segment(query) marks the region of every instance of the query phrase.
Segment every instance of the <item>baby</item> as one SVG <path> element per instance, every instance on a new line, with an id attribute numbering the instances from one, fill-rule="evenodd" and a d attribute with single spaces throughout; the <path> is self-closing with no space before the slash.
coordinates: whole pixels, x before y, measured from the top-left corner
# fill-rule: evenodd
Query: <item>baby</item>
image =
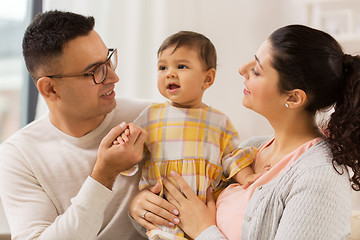
<path id="1" fill-rule="evenodd" d="M 236 130 L 227 116 L 221 112 L 203 103 L 202 98 L 205 91 L 213 84 L 215 79 L 217 58 L 215 47 L 208 38 L 198 32 L 182 31 L 168 37 L 162 44 L 158 51 L 158 88 L 161 94 L 170 101 L 163 103 L 151 104 L 134 122 L 148 131 L 146 145 L 151 157 L 145 158 L 142 168 L 142 174 L 139 185 L 140 190 L 153 185 L 170 175 L 170 171 L 175 171 L 181 174 L 201 200 L 206 201 L 206 190 L 212 185 L 215 194 L 224 188 L 225 182 L 231 178 L 246 187 L 257 179 L 260 175 L 253 172 L 251 164 L 257 150 L 253 148 L 238 149 L 240 141 Z M 152 230 L 147 233 L 150 239 L 183 239 L 184 235 L 180 228 L 175 227 L 171 229 L 163 226 L 159 226 L 162 230 Z M 126 144 L 128 131 L 116 140 L 114 144 Z M 128 174 L 134 170 L 131 170 L 122 174 Z M 163 191 L 159 194 L 163 196 Z"/>

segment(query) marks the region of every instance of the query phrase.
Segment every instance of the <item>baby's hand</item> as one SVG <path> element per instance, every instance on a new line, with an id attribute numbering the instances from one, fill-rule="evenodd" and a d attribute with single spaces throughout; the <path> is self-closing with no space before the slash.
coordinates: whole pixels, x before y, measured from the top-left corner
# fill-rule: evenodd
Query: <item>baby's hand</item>
<path id="1" fill-rule="evenodd" d="M 269 164 L 265 166 L 262 172 L 263 173 L 264 173 L 270 170 L 271 169 L 271 165 Z"/>
<path id="2" fill-rule="evenodd" d="M 113 145 L 122 145 L 122 146 L 126 144 L 129 140 L 128 136 L 130 135 L 130 131 L 129 128 L 126 128 L 123 133 L 119 134 L 121 135 L 119 136 L 113 141 Z"/>
<path id="3" fill-rule="evenodd" d="M 271 166 L 270 165 L 266 165 L 263 170 L 263 171 L 249 175 L 245 178 L 245 182 L 242 186 L 244 190 L 245 189 L 247 188 L 253 183 L 266 172 L 270 170 L 271 168 Z"/>

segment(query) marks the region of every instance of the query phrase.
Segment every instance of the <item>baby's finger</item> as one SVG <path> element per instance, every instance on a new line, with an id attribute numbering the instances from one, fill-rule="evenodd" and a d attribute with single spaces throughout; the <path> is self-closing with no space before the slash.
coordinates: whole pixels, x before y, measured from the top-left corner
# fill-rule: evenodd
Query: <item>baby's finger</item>
<path id="1" fill-rule="evenodd" d="M 129 140 L 128 134 L 126 134 L 125 132 L 121 134 L 122 141 L 123 140 L 125 143 L 130 141 Z"/>
<path id="2" fill-rule="evenodd" d="M 116 140 L 118 143 L 119 144 L 123 146 L 125 145 L 125 142 L 121 136 L 119 136 L 119 138 L 118 136 Z"/>
<path id="3" fill-rule="evenodd" d="M 122 123 L 118 125 L 111 129 L 109 133 L 104 137 L 100 144 L 99 148 L 108 148 L 112 146 L 113 142 L 117 137 L 121 133 L 127 128 L 127 124 L 124 122 L 122 122 Z"/>
<path id="4" fill-rule="evenodd" d="M 126 128 L 124 132 L 126 135 L 130 135 L 130 131 L 128 127 L 127 130 Z"/>
<path id="5" fill-rule="evenodd" d="M 272 166 L 268 165 L 264 167 L 264 172 L 268 171 L 272 168 L 270 167 Z"/>

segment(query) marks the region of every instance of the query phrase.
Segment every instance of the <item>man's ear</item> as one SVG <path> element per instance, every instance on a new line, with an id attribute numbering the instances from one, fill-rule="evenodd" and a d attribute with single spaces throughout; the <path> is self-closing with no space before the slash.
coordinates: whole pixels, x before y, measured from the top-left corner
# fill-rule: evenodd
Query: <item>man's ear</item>
<path id="1" fill-rule="evenodd" d="M 210 69 L 206 71 L 206 74 L 205 79 L 203 83 L 202 89 L 205 90 L 211 86 L 214 82 L 216 73 L 216 70 L 214 68 L 210 68 Z"/>
<path id="2" fill-rule="evenodd" d="M 295 108 L 304 107 L 306 103 L 307 97 L 307 95 L 303 90 L 299 89 L 294 89 L 289 92 L 286 102 L 287 103 L 289 108 Z"/>
<path id="3" fill-rule="evenodd" d="M 58 97 L 58 95 L 55 88 L 54 81 L 52 78 L 46 77 L 42 77 L 37 80 L 37 86 L 39 93 L 45 98 L 43 99 L 52 101 L 56 100 Z"/>

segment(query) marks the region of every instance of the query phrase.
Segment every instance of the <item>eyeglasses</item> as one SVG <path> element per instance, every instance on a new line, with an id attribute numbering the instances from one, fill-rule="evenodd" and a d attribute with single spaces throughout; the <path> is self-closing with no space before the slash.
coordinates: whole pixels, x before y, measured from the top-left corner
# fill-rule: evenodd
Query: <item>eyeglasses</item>
<path id="1" fill-rule="evenodd" d="M 105 62 L 98 65 L 93 68 L 93 70 L 87 73 L 70 75 L 53 75 L 47 76 L 45 77 L 54 78 L 64 78 L 75 77 L 79 77 L 86 76 L 84 77 L 92 76 L 93 80 L 95 84 L 101 84 L 105 79 L 107 75 L 107 71 L 108 67 L 112 70 L 115 71 L 115 70 L 117 66 L 117 49 L 115 48 L 113 49 L 108 49 L 108 55 L 109 55 Z"/>

